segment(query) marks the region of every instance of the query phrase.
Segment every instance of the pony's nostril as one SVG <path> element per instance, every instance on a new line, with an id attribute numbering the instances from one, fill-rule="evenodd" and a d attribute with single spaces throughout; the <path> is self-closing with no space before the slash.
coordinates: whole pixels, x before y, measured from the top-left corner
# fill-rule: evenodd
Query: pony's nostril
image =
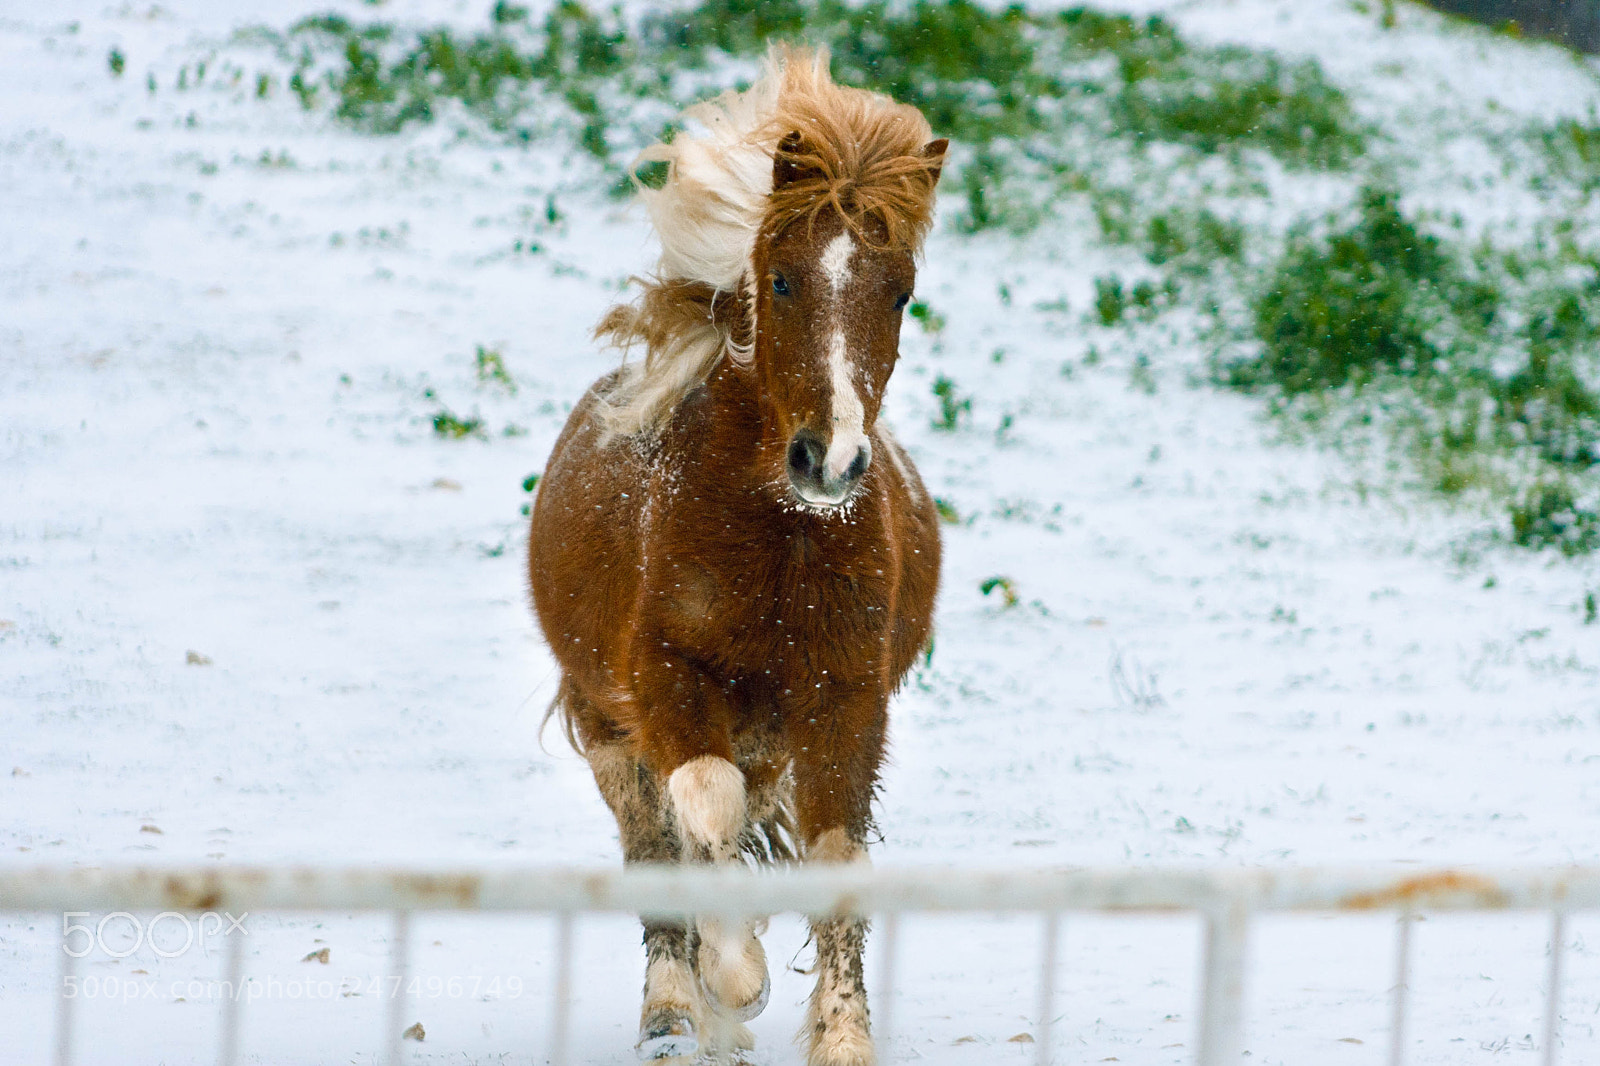
<path id="1" fill-rule="evenodd" d="M 865 447 L 861 447 L 845 473 L 845 479 L 852 482 L 861 478 L 866 471 L 870 461 L 870 451 Z"/>
<path id="2" fill-rule="evenodd" d="M 792 477 L 798 480 L 813 482 L 820 479 L 826 451 L 821 441 L 809 432 L 801 431 L 792 439 L 788 454 L 788 465 Z"/>

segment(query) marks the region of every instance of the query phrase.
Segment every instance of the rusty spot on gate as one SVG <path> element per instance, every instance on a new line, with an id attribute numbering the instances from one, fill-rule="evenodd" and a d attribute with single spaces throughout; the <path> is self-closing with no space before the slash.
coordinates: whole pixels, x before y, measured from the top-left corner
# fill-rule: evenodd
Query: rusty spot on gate
<path id="1" fill-rule="evenodd" d="M 221 905 L 222 894 L 212 878 L 206 878 L 202 881 L 187 880 L 181 877 L 169 876 L 164 883 L 164 894 L 168 904 L 173 910 L 208 911 L 217 909 Z"/>
<path id="2" fill-rule="evenodd" d="M 403 877 L 400 883 L 408 894 L 413 894 L 423 902 L 432 902 L 442 899 L 452 900 L 456 906 L 464 909 L 476 906 L 480 893 L 480 882 L 478 877 L 473 875 L 410 875 Z"/>
<path id="3" fill-rule="evenodd" d="M 1507 901 L 1506 895 L 1493 880 L 1480 876 L 1452 871 L 1442 871 L 1407 879 L 1381 890 L 1347 896 L 1342 901 L 1342 907 L 1353 910 L 1400 909 L 1419 910 L 1430 903 L 1467 897 L 1486 907 L 1504 907 Z"/>

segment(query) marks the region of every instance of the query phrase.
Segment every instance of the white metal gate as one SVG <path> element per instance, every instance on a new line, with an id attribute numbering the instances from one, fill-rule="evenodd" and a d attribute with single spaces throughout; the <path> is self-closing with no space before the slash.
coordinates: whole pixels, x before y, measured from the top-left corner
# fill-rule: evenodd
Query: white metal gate
<path id="1" fill-rule="evenodd" d="M 776 870 L 698 867 L 463 869 L 457 868 L 142 866 L 83 868 L 0 866 L 0 912 L 137 911 L 143 912 L 272 911 L 386 912 L 393 916 L 391 973 L 406 978 L 413 911 L 548 912 L 559 920 L 549 1059 L 558 1066 L 568 1062 L 573 916 L 594 911 L 659 916 L 854 913 L 881 917 L 879 935 L 884 961 L 874 1004 L 876 1039 L 886 1048 L 893 1033 L 896 942 L 899 915 L 910 913 L 1037 913 L 1045 918 L 1038 980 L 1036 1062 L 1049 1064 L 1060 915 L 1069 912 L 1189 912 L 1201 915 L 1206 926 L 1195 1062 L 1200 1066 L 1237 1063 L 1242 1047 L 1244 969 L 1251 917 L 1260 913 L 1390 911 L 1398 916 L 1388 1062 L 1400 1066 L 1404 1055 L 1413 918 L 1426 911 L 1540 911 L 1551 915 L 1552 932 L 1544 1010 L 1542 1062 L 1556 1064 L 1566 915 L 1600 908 L 1600 867 L 1397 870 L 1393 867 L 1240 869 L 1083 868 L 1002 870 L 843 867 Z M 61 1066 L 72 1063 L 75 999 L 57 994 L 54 1060 Z M 224 997 L 217 1060 L 223 1066 L 237 1062 L 240 998 Z M 403 1062 L 401 998 L 392 998 L 384 1036 L 387 1064 Z M 242 938 L 233 937 L 225 957 L 225 982 L 237 989 L 243 976 Z M 64 923 L 60 967 L 62 989 L 75 972 Z"/>

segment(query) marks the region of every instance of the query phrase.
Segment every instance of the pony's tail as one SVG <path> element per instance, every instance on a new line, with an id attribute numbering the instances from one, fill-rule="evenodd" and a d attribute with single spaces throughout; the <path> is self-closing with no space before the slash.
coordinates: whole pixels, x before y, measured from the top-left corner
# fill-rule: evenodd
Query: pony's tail
<path id="1" fill-rule="evenodd" d="M 582 698 L 570 680 L 563 676 L 558 686 L 556 694 L 548 706 L 540 724 L 539 733 L 541 745 L 544 732 L 552 718 L 556 719 L 566 740 L 577 754 L 587 757 L 586 747 L 582 741 L 575 723 L 574 710 L 580 705 Z"/>

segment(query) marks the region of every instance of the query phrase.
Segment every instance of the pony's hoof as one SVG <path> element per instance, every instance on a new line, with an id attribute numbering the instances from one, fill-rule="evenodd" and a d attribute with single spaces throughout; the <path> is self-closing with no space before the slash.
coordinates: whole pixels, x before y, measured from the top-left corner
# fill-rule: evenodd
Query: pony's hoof
<path id="1" fill-rule="evenodd" d="M 641 1028 L 640 1038 L 636 1048 L 640 1060 L 646 1062 L 693 1057 L 699 1052 L 699 1041 L 692 1022 L 687 1016 L 673 1011 L 661 1011 L 651 1017 Z"/>
<path id="2" fill-rule="evenodd" d="M 756 996 L 745 1004 L 738 1007 L 731 1007 L 723 1003 L 706 981 L 702 973 L 700 982 L 702 993 L 709 1004 L 722 1015 L 739 1023 L 751 1021 L 762 1013 L 768 1004 L 771 991 L 770 974 L 763 973 L 761 988 Z"/>

